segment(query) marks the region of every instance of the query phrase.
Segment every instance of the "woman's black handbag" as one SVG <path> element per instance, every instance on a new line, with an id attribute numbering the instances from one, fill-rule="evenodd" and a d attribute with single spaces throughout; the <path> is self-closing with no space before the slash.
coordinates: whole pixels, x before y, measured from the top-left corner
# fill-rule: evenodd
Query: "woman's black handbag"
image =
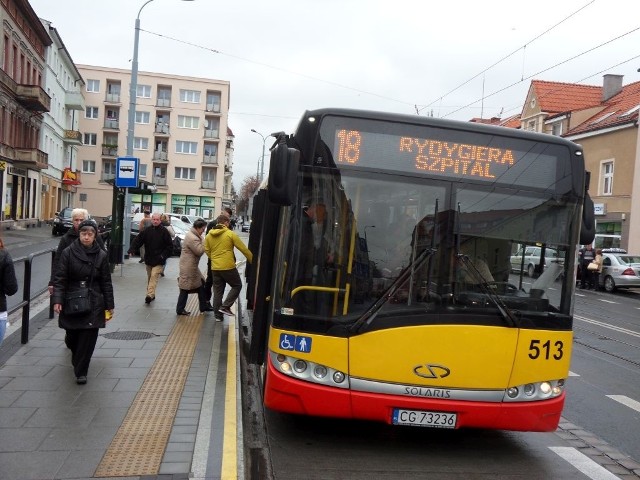
<path id="1" fill-rule="evenodd" d="M 63 311 L 66 316 L 78 316 L 91 314 L 92 309 L 90 295 L 90 288 L 86 286 L 82 286 L 68 292 L 65 296 L 63 307 Z"/>

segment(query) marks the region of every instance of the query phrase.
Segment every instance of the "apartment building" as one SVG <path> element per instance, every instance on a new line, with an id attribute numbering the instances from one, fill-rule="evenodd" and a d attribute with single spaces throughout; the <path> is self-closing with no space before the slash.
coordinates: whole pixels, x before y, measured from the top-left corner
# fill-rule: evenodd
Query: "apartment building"
<path id="1" fill-rule="evenodd" d="M 41 219 L 52 219 L 55 213 L 65 207 L 81 205 L 76 191 L 81 181 L 78 165 L 78 151 L 82 141 L 79 125 L 79 120 L 84 112 L 84 100 L 82 96 L 84 82 L 58 32 L 48 20 L 41 20 L 53 43 L 46 49 L 45 56 L 46 64 L 45 68 L 44 85 L 47 94 L 51 99 L 50 111 L 44 115 L 40 138 L 40 149 L 48 154 L 48 168 L 41 170 L 41 198 L 40 205 Z"/>
<path id="2" fill-rule="evenodd" d="M 131 195 L 132 210 L 181 213 L 211 218 L 219 214 L 224 204 L 230 201 L 233 152 L 233 137 L 228 127 L 230 84 L 226 81 L 138 71 L 133 148 L 133 156 L 140 159 L 139 180 L 153 186 L 148 193 Z M 85 81 L 85 109 L 79 124 L 83 140 L 78 153 L 82 182 L 77 191 L 83 195 L 85 207 L 94 215 L 107 215 L 111 213 L 113 194 L 112 182 L 116 176 L 116 158 L 126 155 L 130 80 L 130 71 L 96 66 L 78 65 L 78 69 Z"/>
<path id="3" fill-rule="evenodd" d="M 50 110 L 51 99 L 42 87 L 45 68 L 45 48 L 52 43 L 48 33 L 29 4 L 27 0 L 1 0 L 0 5 L 0 20 L 2 27 L 0 38 L 1 69 L 0 74 L 0 217 L 3 227 L 34 224 L 40 217 L 40 171 L 48 167 L 48 155 L 39 149 L 40 133 L 44 113 Z"/>

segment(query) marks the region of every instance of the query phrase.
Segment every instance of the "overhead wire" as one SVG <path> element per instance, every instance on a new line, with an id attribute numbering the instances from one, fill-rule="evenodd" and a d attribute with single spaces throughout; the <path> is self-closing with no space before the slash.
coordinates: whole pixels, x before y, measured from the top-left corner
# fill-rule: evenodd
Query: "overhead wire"
<path id="1" fill-rule="evenodd" d="M 610 43 L 626 36 L 636 31 L 640 30 L 639 26 L 625 33 L 593 47 L 580 53 L 530 75 L 518 81 L 497 90 L 485 96 L 446 114 L 444 118 L 472 105 L 483 99 L 489 98 L 510 88 L 536 76 L 546 72 L 566 63 L 598 49 Z"/>
<path id="2" fill-rule="evenodd" d="M 526 47 L 542 37 L 581 11 L 595 2 L 595 0 L 592 0 L 563 19 L 528 41 L 522 46 L 507 55 L 503 57 L 475 75 L 443 95 L 440 96 L 428 104 L 419 109 L 417 105 L 415 105 L 417 114 L 418 113 L 431 106 L 444 98 L 472 81 L 517 53 L 521 50 L 526 49 Z"/>

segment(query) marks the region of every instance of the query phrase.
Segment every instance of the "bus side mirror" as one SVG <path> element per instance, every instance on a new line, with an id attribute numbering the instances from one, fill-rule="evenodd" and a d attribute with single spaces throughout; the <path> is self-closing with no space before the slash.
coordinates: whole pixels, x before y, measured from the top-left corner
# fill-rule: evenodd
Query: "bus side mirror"
<path id="1" fill-rule="evenodd" d="M 270 165 L 267 190 L 270 201 L 275 204 L 285 206 L 291 205 L 295 201 L 297 188 L 297 175 L 299 166 L 300 152 L 296 149 L 288 147 L 285 142 L 281 142 L 272 151 L 270 161 Z"/>
<path id="2" fill-rule="evenodd" d="M 582 219 L 580 229 L 580 244 L 584 245 L 592 243 L 595 237 L 595 225 L 594 204 L 588 193 L 586 191 L 585 194 L 583 205 Z"/>

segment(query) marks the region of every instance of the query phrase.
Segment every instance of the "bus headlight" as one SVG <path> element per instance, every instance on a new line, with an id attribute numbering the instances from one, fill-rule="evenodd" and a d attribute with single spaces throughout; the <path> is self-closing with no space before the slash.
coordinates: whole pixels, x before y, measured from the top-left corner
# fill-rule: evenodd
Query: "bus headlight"
<path id="1" fill-rule="evenodd" d="M 294 370 L 298 373 L 300 373 L 304 372 L 307 368 L 307 363 L 303 360 L 296 360 L 293 365 Z"/>
<path id="2" fill-rule="evenodd" d="M 564 391 L 565 381 L 563 378 L 558 380 L 545 381 L 509 387 L 505 391 L 504 402 L 515 402 L 538 401 L 555 398 L 561 395 Z"/>
<path id="3" fill-rule="evenodd" d="M 291 357 L 281 353 L 269 352 L 269 357 L 272 365 L 280 372 L 288 376 L 301 380 L 334 387 L 343 388 L 349 388 L 348 376 L 343 372 L 321 364 L 317 364 L 304 359 Z"/>

